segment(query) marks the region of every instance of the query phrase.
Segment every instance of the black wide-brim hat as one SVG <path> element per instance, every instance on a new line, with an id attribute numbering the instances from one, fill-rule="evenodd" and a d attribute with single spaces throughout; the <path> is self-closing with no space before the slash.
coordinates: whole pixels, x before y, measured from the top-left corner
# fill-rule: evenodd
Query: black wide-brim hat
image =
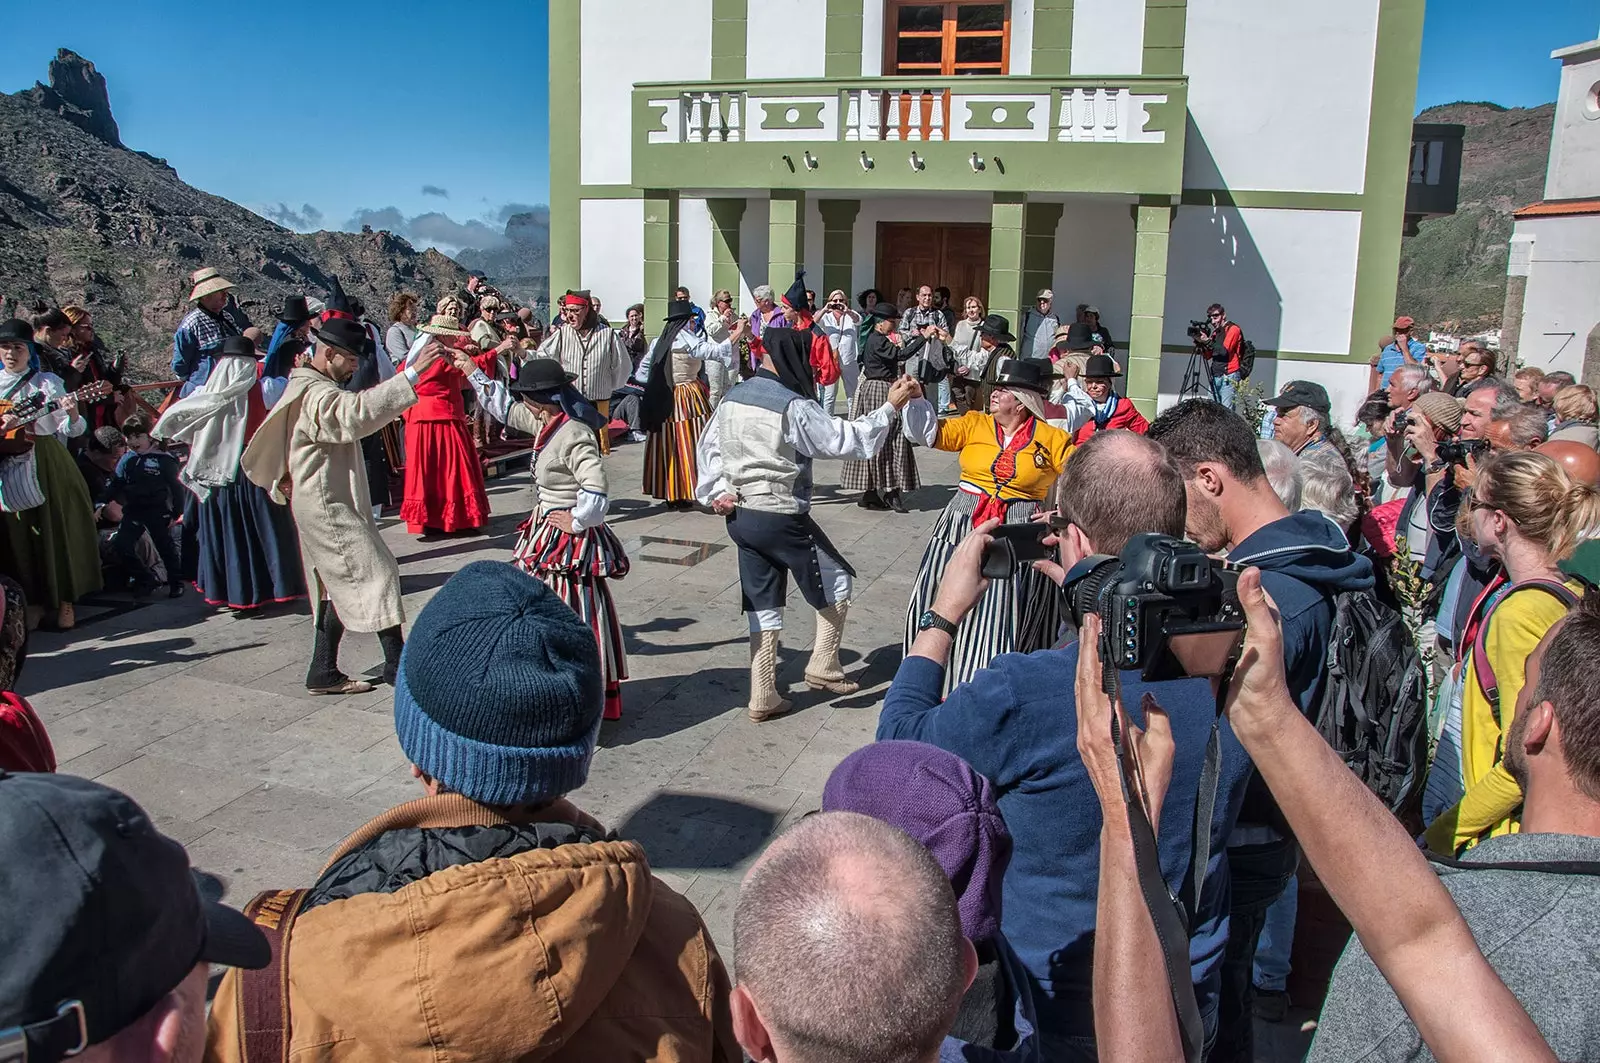
<path id="1" fill-rule="evenodd" d="M 1117 378 L 1123 375 L 1112 358 L 1107 355 L 1101 354 L 1099 355 L 1091 355 L 1086 361 L 1082 374 L 1084 378 Z"/>
<path id="2" fill-rule="evenodd" d="M 1016 338 L 1009 330 L 1009 320 L 1002 315 L 990 314 L 985 317 L 976 327 L 975 331 L 989 336 L 999 342 L 1014 342 Z"/>
<path id="3" fill-rule="evenodd" d="M 694 317 L 694 305 L 688 300 L 673 300 L 668 303 L 667 313 L 664 321 L 668 322 L 688 320 Z"/>
<path id="4" fill-rule="evenodd" d="M 258 358 L 261 353 L 254 342 L 250 338 L 243 336 L 229 336 L 222 340 L 218 353 L 220 357 L 234 356 Z"/>
<path id="5" fill-rule="evenodd" d="M 302 295 L 295 295 L 286 298 L 283 308 L 277 316 L 277 320 L 291 327 L 298 327 L 309 321 L 314 316 L 309 308 L 306 297 Z"/>
<path id="6" fill-rule="evenodd" d="M 993 383 L 996 388 L 1016 388 L 1030 391 L 1043 395 L 1048 394 L 1050 381 L 1047 365 L 1040 361 L 1018 358 L 1003 358 L 998 363 Z"/>
<path id="7" fill-rule="evenodd" d="M 0 321 L 0 342 L 17 342 L 32 343 L 34 331 L 28 323 L 20 319 L 13 318 L 8 320 Z"/>
<path id="8" fill-rule="evenodd" d="M 509 384 L 508 390 L 514 394 L 536 395 L 559 391 L 576 380 L 576 375 L 565 371 L 560 361 L 549 358 L 533 358 L 521 363 L 516 379 Z"/>
<path id="9" fill-rule="evenodd" d="M 866 316 L 869 321 L 885 320 L 898 321 L 902 316 L 896 307 L 886 301 L 879 301 L 871 309 L 866 311 Z"/>
<path id="10" fill-rule="evenodd" d="M 346 318 L 332 318 L 322 323 L 316 334 L 317 342 L 346 351 L 359 357 L 368 357 L 375 353 L 372 347 L 371 339 L 364 327 L 354 320 Z"/>

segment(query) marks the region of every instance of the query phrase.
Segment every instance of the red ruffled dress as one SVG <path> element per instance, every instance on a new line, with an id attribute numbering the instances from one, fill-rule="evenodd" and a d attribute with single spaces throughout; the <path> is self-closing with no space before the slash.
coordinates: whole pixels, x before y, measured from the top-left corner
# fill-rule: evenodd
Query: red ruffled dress
<path id="1" fill-rule="evenodd" d="M 467 380 L 447 359 L 441 358 L 420 376 L 417 386 L 418 402 L 405 412 L 405 492 L 400 514 L 412 535 L 428 530 L 450 532 L 481 527 L 488 521 L 489 509 L 481 460 L 468 432 L 463 395 Z M 493 373 L 495 361 L 494 352 L 479 352 L 475 344 L 465 347 L 484 371 Z"/>

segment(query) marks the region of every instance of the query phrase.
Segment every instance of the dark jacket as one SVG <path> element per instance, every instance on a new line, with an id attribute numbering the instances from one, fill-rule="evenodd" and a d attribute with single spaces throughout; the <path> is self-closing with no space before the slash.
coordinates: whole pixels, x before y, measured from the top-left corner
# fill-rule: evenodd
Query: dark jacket
<path id="1" fill-rule="evenodd" d="M 907 338 L 904 344 L 896 345 L 888 335 L 873 331 L 868 336 L 859 356 L 860 369 L 863 379 L 890 381 L 897 379 L 903 371 L 906 360 L 916 354 L 927 342 L 926 337 L 915 335 Z"/>
<path id="2" fill-rule="evenodd" d="M 1025 968 L 1047 1054 L 1051 1038 L 1093 1036 L 1091 981 L 1101 822 L 1098 799 L 1077 751 L 1073 693 L 1079 652 L 1075 642 L 1060 649 L 1001 655 L 941 702 L 943 668 L 922 657 L 905 658 L 884 701 L 876 738 L 927 741 L 962 757 L 993 784 L 1015 847 L 1003 884 L 1003 933 Z M 1199 679 L 1145 685 L 1136 673 L 1123 673 L 1123 700 L 1137 719 L 1141 693 L 1149 688 L 1171 717 L 1178 752 L 1162 821 L 1182 827 L 1162 831 L 1158 842 L 1165 877 L 1176 891 L 1193 861 L 1190 831 L 1208 735 L 1217 715 L 1210 683 Z M 1206 881 L 1190 946 L 1191 970 L 1205 1011 L 1212 1009 L 1227 932 L 1225 841 L 1232 829 L 1251 770 L 1251 763 L 1224 719 L 1221 724 L 1222 758 Z"/>
<path id="3" fill-rule="evenodd" d="M 163 451 L 153 450 L 141 454 L 129 449 L 118 462 L 113 490 L 126 508 L 144 515 L 173 515 L 182 512 L 184 489 L 178 478 L 179 465 L 175 458 Z"/>

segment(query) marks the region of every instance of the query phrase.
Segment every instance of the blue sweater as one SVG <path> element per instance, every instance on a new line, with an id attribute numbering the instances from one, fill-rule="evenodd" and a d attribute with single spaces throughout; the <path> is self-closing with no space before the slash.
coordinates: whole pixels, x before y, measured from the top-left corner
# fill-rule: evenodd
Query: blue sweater
<path id="1" fill-rule="evenodd" d="M 877 730 L 877 739 L 915 739 L 960 755 L 995 785 L 1000 809 L 1015 841 L 1003 887 L 1003 930 L 1028 973 L 1042 1037 L 1092 1037 L 1092 932 L 1095 927 L 1101 818 L 1097 796 L 1077 753 L 1074 693 L 1078 648 L 1075 642 L 1061 649 L 1002 655 L 940 702 L 943 668 L 924 657 L 906 657 L 886 697 Z M 1138 724 L 1141 693 L 1148 689 L 1171 717 L 1178 752 L 1158 840 L 1164 873 L 1173 890 L 1179 889 L 1191 862 L 1191 834 L 1198 783 L 1208 736 L 1216 716 L 1210 683 L 1198 679 L 1145 685 L 1134 671 L 1122 675 L 1124 705 Z M 1222 759 L 1207 877 L 1191 942 L 1191 965 L 1203 1013 L 1212 1009 L 1227 930 L 1228 895 L 1224 843 L 1234 823 L 1252 765 L 1224 719 L 1221 725 Z"/>

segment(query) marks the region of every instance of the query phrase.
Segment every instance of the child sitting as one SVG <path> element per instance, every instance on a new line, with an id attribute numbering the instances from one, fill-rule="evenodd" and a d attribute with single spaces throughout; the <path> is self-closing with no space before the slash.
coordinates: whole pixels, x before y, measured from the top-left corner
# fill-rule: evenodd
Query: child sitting
<path id="1" fill-rule="evenodd" d="M 134 416 L 123 422 L 122 431 L 128 450 L 117 463 L 114 489 L 122 507 L 122 520 L 116 536 L 116 548 L 127 570 L 139 574 L 133 578 L 135 594 L 147 593 L 157 583 L 150 570 L 138 560 L 137 547 L 141 537 L 147 530 L 166 570 L 169 598 L 177 598 L 183 594 L 178 553 L 174 545 L 171 527 L 174 517 L 182 512 L 183 488 L 177 476 L 179 466 L 175 458 L 157 447 L 150 435 L 150 425 L 142 417 Z"/>

